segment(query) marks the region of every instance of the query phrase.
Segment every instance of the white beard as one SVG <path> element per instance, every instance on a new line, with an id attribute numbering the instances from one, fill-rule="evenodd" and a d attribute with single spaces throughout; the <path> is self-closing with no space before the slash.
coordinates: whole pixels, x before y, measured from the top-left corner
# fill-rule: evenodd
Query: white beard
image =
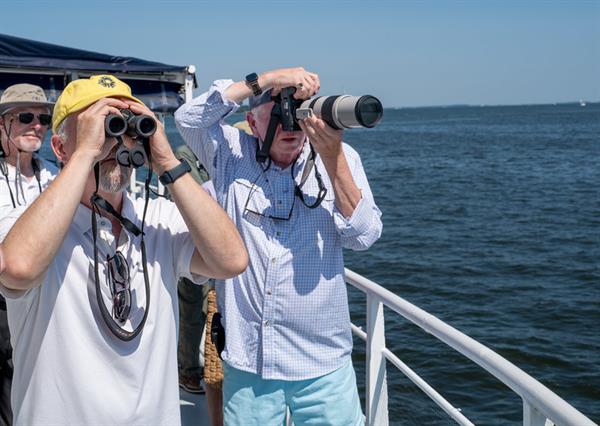
<path id="1" fill-rule="evenodd" d="M 103 191 L 116 193 L 124 190 L 129 183 L 131 169 L 120 165 L 115 162 L 109 162 L 104 164 L 100 165 L 100 169 L 99 186 Z"/>
<path id="2" fill-rule="evenodd" d="M 41 145 L 42 145 L 42 141 L 38 141 L 40 142 L 36 142 L 33 146 L 29 146 L 24 149 L 20 149 L 23 151 L 28 152 L 34 152 L 40 149 Z"/>

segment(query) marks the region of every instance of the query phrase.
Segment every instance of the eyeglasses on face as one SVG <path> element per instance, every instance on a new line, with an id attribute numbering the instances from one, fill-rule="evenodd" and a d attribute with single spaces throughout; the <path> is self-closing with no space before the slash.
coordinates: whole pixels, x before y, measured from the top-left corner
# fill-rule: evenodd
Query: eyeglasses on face
<path id="1" fill-rule="evenodd" d="M 123 323 L 128 317 L 130 312 L 131 304 L 130 278 L 129 271 L 129 266 L 125 258 L 121 252 L 117 251 L 112 257 L 107 256 L 107 265 L 108 283 L 113 301 L 113 317 Z"/>
<path id="2" fill-rule="evenodd" d="M 21 112 L 16 115 L 20 123 L 25 124 L 31 124 L 34 120 L 36 116 L 34 113 L 28 112 Z M 37 115 L 39 122 L 42 126 L 50 126 L 52 119 L 52 115 L 43 113 Z"/>

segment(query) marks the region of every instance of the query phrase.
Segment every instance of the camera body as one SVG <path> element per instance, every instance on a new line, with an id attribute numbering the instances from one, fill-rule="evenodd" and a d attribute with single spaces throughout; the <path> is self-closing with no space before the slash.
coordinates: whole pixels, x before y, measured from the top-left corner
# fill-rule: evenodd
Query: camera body
<path id="1" fill-rule="evenodd" d="M 120 110 L 121 114 L 110 114 L 105 119 L 105 132 L 107 136 L 117 138 L 119 145 L 116 155 L 116 160 L 121 166 L 139 168 L 144 164 L 146 157 L 143 146 L 140 141 L 146 140 L 156 132 L 157 126 L 156 120 L 151 116 L 144 114 L 136 115 L 129 109 Z M 122 137 L 125 133 L 138 141 L 135 148 L 129 149 L 123 144 Z"/>
<path id="2" fill-rule="evenodd" d="M 280 97 L 281 123 L 284 131 L 296 131 L 301 130 L 298 124 L 298 120 L 302 120 L 314 114 L 323 120 L 331 127 L 335 129 L 354 128 L 366 127 L 370 129 L 379 123 L 383 115 L 383 106 L 378 99 L 370 95 L 358 96 L 344 95 L 322 96 L 306 100 L 294 99 L 295 87 L 288 87 L 281 90 Z"/>

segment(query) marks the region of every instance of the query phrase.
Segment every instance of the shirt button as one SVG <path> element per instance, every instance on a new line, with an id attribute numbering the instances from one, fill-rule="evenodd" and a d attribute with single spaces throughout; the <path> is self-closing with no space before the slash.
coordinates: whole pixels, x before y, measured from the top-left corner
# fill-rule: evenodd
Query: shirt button
<path id="1" fill-rule="evenodd" d="M 282 202 L 283 201 L 279 200 L 278 199 L 277 204 L 281 205 L 279 204 L 282 204 Z"/>
<path id="2" fill-rule="evenodd" d="M 276 263 L 277 259 L 276 258 L 272 258 L 271 261 L 272 263 Z"/>
<path id="3" fill-rule="evenodd" d="M 277 236 L 281 236 L 281 232 L 279 231 L 277 231 L 276 234 Z"/>
<path id="4" fill-rule="evenodd" d="M 265 326 L 269 326 L 270 325 L 270 321 L 268 320 L 265 321 Z"/>
<path id="5" fill-rule="evenodd" d="M 269 289 L 266 291 L 267 295 L 271 295 L 272 293 L 273 292 Z"/>

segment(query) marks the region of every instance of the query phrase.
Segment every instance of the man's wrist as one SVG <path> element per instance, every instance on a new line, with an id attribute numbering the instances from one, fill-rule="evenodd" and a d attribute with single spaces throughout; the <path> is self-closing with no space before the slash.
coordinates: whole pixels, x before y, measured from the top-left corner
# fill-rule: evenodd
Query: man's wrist
<path id="1" fill-rule="evenodd" d="M 259 75 L 258 82 L 263 91 L 263 92 L 271 89 L 273 85 L 272 81 L 273 77 L 272 76 L 272 72 L 266 72 Z"/>
<path id="2" fill-rule="evenodd" d="M 69 163 L 75 163 L 93 166 L 96 161 L 96 156 L 93 152 L 80 149 L 74 152 L 69 160 Z"/>
<path id="3" fill-rule="evenodd" d="M 156 172 L 158 176 L 162 175 L 163 173 L 176 167 L 180 164 L 180 161 L 176 158 L 174 157 L 168 161 L 162 162 L 156 166 Z"/>

